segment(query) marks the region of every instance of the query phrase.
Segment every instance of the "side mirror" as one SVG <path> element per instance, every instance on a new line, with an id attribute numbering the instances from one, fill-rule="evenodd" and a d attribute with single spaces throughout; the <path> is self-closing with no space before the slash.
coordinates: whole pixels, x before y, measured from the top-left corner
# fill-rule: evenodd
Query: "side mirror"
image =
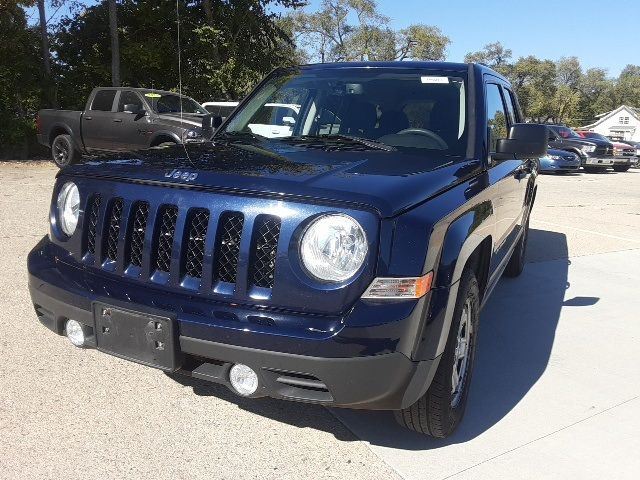
<path id="1" fill-rule="evenodd" d="M 139 115 L 145 113 L 144 109 L 141 108 L 140 105 L 134 104 L 125 104 L 124 107 L 124 113 L 127 113 Z"/>
<path id="2" fill-rule="evenodd" d="M 518 158 L 522 159 L 531 158 L 538 158 L 546 154 L 548 146 L 548 129 L 545 125 L 537 124 L 514 124 L 511 128 L 508 139 L 498 139 L 496 147 L 496 152 L 500 158 Z"/>
<path id="3" fill-rule="evenodd" d="M 219 115 L 207 114 L 202 117 L 202 135 L 205 139 L 209 140 L 220 126 L 223 122 L 223 118 Z"/>

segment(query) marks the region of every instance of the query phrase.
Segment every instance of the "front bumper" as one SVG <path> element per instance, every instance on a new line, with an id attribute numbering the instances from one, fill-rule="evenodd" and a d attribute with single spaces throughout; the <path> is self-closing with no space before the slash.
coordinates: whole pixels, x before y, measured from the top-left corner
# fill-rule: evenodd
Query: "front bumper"
<path id="1" fill-rule="evenodd" d="M 540 164 L 542 172 L 562 171 L 567 172 L 574 171 L 578 171 L 580 167 L 580 161 L 577 157 L 575 161 L 563 160 L 541 160 Z"/>
<path id="2" fill-rule="evenodd" d="M 616 159 L 613 157 L 588 157 L 582 161 L 582 166 L 591 167 L 595 167 L 606 168 L 610 167 L 614 165 Z"/>
<path id="3" fill-rule="evenodd" d="M 618 156 L 614 157 L 614 165 L 619 166 L 627 166 L 631 165 L 635 163 L 635 159 L 634 157 L 626 156 Z"/>
<path id="4" fill-rule="evenodd" d="M 409 406 L 422 396 L 430 384 L 439 362 L 439 357 L 421 361 L 413 361 L 401 351 L 377 348 L 389 339 L 366 338 L 357 328 L 343 328 L 339 335 L 332 335 L 310 341 L 292 336 L 276 335 L 236 327 L 224 329 L 202 322 L 194 322 L 183 309 L 170 309 L 155 301 L 151 305 L 114 297 L 106 278 L 91 275 L 104 282 L 89 287 L 81 280 L 69 274 L 69 267 L 47 251 L 48 241 L 44 240 L 29 254 L 29 289 L 35 310 L 41 323 L 59 335 L 63 334 L 66 320 L 75 319 L 86 327 L 88 347 L 97 347 L 93 306 L 97 302 L 145 314 L 166 316 L 175 318 L 177 328 L 178 372 L 208 381 L 230 386 L 228 374 L 232 364 L 243 363 L 254 369 L 259 375 L 260 387 L 254 395 L 355 408 L 396 410 Z M 360 355 L 346 356 L 352 346 L 346 341 L 349 337 L 360 344 Z M 248 340 L 245 345 L 239 344 L 239 334 Z M 392 322 L 397 329 L 402 319 Z M 394 344 L 400 349 L 403 343 L 396 340 Z M 131 291 L 131 298 L 143 298 Z M 366 355 L 367 351 L 376 351 L 380 354 Z"/>

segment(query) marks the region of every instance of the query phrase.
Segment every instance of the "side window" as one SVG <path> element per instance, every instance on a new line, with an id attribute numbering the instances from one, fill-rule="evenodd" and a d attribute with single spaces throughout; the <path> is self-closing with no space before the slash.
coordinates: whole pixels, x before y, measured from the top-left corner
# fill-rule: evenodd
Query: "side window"
<path id="1" fill-rule="evenodd" d="M 511 124 L 520 122 L 520 118 L 518 106 L 515 96 L 512 91 L 503 87 L 503 91 L 505 95 L 505 100 L 510 119 Z"/>
<path id="2" fill-rule="evenodd" d="M 112 109 L 112 107 L 115 97 L 117 90 L 100 90 L 95 95 L 91 105 L 90 110 L 95 111 L 106 111 L 110 112 Z"/>
<path id="3" fill-rule="evenodd" d="M 507 118 L 499 86 L 495 84 L 487 84 L 486 87 L 487 122 L 489 139 L 489 148 L 490 152 L 495 152 L 496 148 L 497 140 L 503 138 L 507 138 L 508 134 L 507 125 Z"/>
<path id="4" fill-rule="evenodd" d="M 142 101 L 136 93 L 132 91 L 122 91 L 119 98 L 118 107 L 118 112 L 125 112 L 125 105 L 132 105 L 130 104 L 137 106 L 135 111 L 139 111 L 143 109 Z"/>

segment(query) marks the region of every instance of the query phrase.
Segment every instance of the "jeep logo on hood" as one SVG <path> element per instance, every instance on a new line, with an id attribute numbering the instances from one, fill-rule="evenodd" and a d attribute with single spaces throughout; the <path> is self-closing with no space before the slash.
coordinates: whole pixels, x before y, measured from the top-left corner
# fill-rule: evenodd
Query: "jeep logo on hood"
<path id="1" fill-rule="evenodd" d="M 186 171 L 182 171 L 177 169 L 175 169 L 166 172 L 164 176 L 167 178 L 180 179 L 189 182 L 194 180 L 198 177 L 198 173 Z"/>

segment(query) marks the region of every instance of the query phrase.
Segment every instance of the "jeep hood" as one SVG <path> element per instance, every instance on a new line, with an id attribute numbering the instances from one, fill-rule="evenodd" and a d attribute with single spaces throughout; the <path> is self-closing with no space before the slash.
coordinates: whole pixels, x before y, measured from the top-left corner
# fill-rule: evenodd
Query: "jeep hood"
<path id="1" fill-rule="evenodd" d="M 94 158 L 65 168 L 58 174 L 107 178 L 125 181 L 175 185 L 187 188 L 208 189 L 246 195 L 262 195 L 306 201 L 318 201 L 331 204 L 347 204 L 353 207 L 373 209 L 383 217 L 392 217 L 412 207 L 476 174 L 480 169 L 480 160 L 456 162 L 445 156 L 415 156 L 393 151 L 389 152 L 380 150 L 328 152 L 287 145 L 280 142 L 260 142 L 260 144 L 208 143 L 184 146 L 180 145 L 131 153 Z"/>

